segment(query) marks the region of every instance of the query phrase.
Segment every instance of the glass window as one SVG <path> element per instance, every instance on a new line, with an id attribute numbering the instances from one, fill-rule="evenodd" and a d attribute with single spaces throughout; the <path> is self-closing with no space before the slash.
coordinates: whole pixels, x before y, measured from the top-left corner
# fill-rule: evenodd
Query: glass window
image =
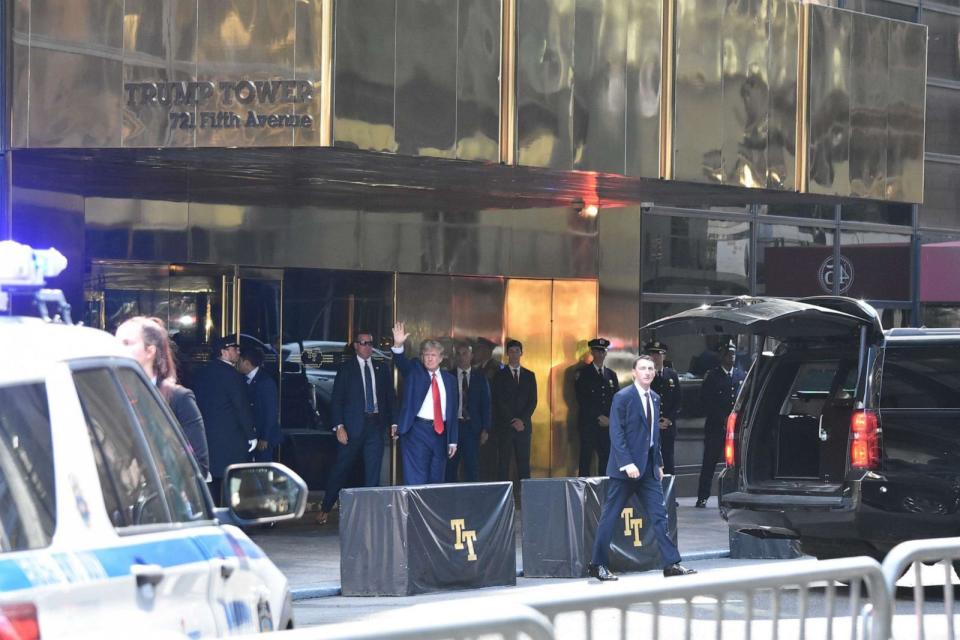
<path id="1" fill-rule="evenodd" d="M 926 136 L 926 151 L 952 155 L 960 155 L 960 95 L 960 91 L 953 89 L 936 86 L 928 85 L 927 89 Z"/>
<path id="2" fill-rule="evenodd" d="M 904 21 L 913 22 L 916 20 L 917 9 L 916 6 L 905 6 L 904 4 L 889 2 L 882 0 L 847 0 L 843 8 L 870 14 Z"/>
<path id="3" fill-rule="evenodd" d="M 856 221 L 895 225 L 912 226 L 912 205 L 900 203 L 889 203 L 865 201 L 856 203 L 844 204 L 841 209 L 841 221 Z"/>
<path id="4" fill-rule="evenodd" d="M 75 370 L 74 378 L 78 394 L 85 416 L 97 464 L 107 512 L 115 527 L 163 523 L 169 521 L 159 481 L 152 469 L 150 459 L 146 453 L 138 426 L 133 422 L 130 409 L 108 369 Z"/>
<path id="5" fill-rule="evenodd" d="M 883 367 L 880 405 L 882 409 L 960 409 L 960 347 L 953 345 L 937 345 L 933 346 L 891 346 L 886 349 Z"/>
<path id="6" fill-rule="evenodd" d="M 929 327 L 960 327 L 960 280 L 956 275 L 956 266 L 960 256 L 960 234 L 941 234 L 930 232 L 922 232 L 920 251 L 919 297 L 923 325 Z"/>
<path id="7" fill-rule="evenodd" d="M 719 365 L 719 347 L 731 341 L 738 342 L 740 349 L 738 356 L 738 364 L 746 369 L 750 362 L 747 356 L 748 346 L 746 340 L 739 341 L 738 336 L 698 335 L 691 333 L 685 333 L 663 338 L 668 350 L 665 362 L 671 367 L 684 379 L 702 378 L 707 370 Z M 699 300 L 679 303 L 652 302 L 644 301 L 641 305 L 641 326 L 662 318 L 693 308 L 710 301 Z M 644 333 L 641 337 L 641 344 L 651 340 L 654 336 Z"/>
<path id="8" fill-rule="evenodd" d="M 116 374 L 142 427 L 145 438 L 151 450 L 153 459 L 157 465 L 162 485 L 165 490 L 172 517 L 175 522 L 191 522 L 210 518 L 203 497 L 199 478 L 192 461 L 177 428 L 162 409 L 161 400 L 147 385 L 143 379 L 130 369 L 119 369 Z"/>
<path id="9" fill-rule="evenodd" d="M 818 226 L 802 226 L 782 224 L 760 224 L 758 231 L 757 250 L 758 254 L 757 275 L 757 290 L 759 294 L 794 297 L 832 293 L 832 273 L 831 266 L 834 249 L 835 229 Z"/>
<path id="10" fill-rule="evenodd" d="M 849 296 L 877 300 L 910 300 L 911 260 L 911 235 L 879 231 L 841 230 L 841 263 L 838 269 L 832 269 L 840 279 L 840 294 Z"/>
<path id="11" fill-rule="evenodd" d="M 45 547 L 49 545 L 56 525 L 56 505 L 50 417 L 45 389 L 42 383 L 0 386 L 0 553 Z"/>
<path id="12" fill-rule="evenodd" d="M 656 293 L 683 293 L 733 295 L 749 293 L 749 264 L 750 226 L 749 222 L 647 214 L 641 218 L 642 248 L 642 287 L 644 291 Z"/>
<path id="13" fill-rule="evenodd" d="M 957 202 L 960 202 L 960 165 L 927 161 L 925 165 L 924 201 L 919 210 L 919 226 L 953 228 L 960 228 L 960 212 L 957 208 Z"/>
<path id="14" fill-rule="evenodd" d="M 928 25 L 928 76 L 947 79 L 960 80 L 960 16 L 937 12 L 926 9 L 922 12 L 921 19 L 922 23 Z"/>
<path id="15" fill-rule="evenodd" d="M 777 204 L 761 205 L 759 213 L 763 215 L 784 216 L 833 221 L 835 217 L 835 209 L 834 205 L 819 204 Z"/>

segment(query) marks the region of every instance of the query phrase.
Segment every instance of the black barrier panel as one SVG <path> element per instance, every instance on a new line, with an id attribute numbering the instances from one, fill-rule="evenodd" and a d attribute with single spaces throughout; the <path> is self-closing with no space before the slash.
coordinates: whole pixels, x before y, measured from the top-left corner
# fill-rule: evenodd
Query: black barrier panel
<path id="1" fill-rule="evenodd" d="M 608 480 L 604 477 L 589 478 L 556 478 L 523 480 L 522 485 L 522 552 L 524 577 L 584 577 L 592 552 L 597 527 Z M 662 568 L 663 563 L 652 530 L 640 508 L 638 500 L 634 496 L 623 511 L 613 537 L 609 556 L 611 568 L 617 571 L 642 571 Z M 669 536 L 676 543 L 677 535 L 674 476 L 665 476 L 662 482 L 667 507 Z"/>
<path id="2" fill-rule="evenodd" d="M 344 596 L 410 595 L 432 591 L 516 585 L 516 543 L 514 531 L 515 517 L 512 482 L 350 489 L 341 492 L 340 536 L 341 546 L 341 591 Z"/>

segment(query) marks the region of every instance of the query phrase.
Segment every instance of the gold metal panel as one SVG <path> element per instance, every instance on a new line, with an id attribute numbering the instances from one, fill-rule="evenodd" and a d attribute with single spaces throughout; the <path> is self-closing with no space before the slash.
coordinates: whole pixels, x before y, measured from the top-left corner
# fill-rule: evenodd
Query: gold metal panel
<path id="1" fill-rule="evenodd" d="M 187 261 L 188 204 L 184 202 L 155 201 L 105 198 L 88 198 L 84 200 L 85 218 L 85 240 L 84 253 L 88 259 L 113 259 L 155 261 Z"/>
<path id="2" fill-rule="evenodd" d="M 456 339 L 468 339 L 472 341 L 479 335 L 498 341 L 503 331 L 506 280 L 502 278 L 477 277 L 451 277 L 451 314 L 450 335 Z M 420 304 L 415 296 L 411 301 L 412 304 Z"/>
<path id="3" fill-rule="evenodd" d="M 572 137 L 573 133 L 572 101 L 574 57 L 575 0 L 521 0 L 517 7 L 517 161 L 519 165 L 537 166 L 558 169 L 570 169 L 573 165 Z"/>
<path id="4" fill-rule="evenodd" d="M 597 335 L 597 308 L 598 298 L 596 281 L 554 280 L 553 285 L 552 307 L 551 364 L 549 379 L 549 395 L 540 392 L 541 403 L 549 399 L 551 426 L 551 451 L 549 475 L 563 477 L 576 476 L 578 471 L 579 451 L 579 432 L 576 426 L 577 414 L 571 409 L 576 407 L 574 387 L 575 373 L 582 364 L 584 355 L 589 352 L 585 344 Z"/>
<path id="5" fill-rule="evenodd" d="M 501 0 L 459 0 L 457 48 L 456 158 L 494 162 L 499 160 L 500 128 L 500 78 L 502 29 L 501 24 Z"/>
<path id="6" fill-rule="evenodd" d="M 574 27 L 574 48 L 572 123 L 573 168 L 578 169 L 621 174 L 625 173 L 626 45 L 629 5 L 621 0 L 576 0 Z"/>
<path id="7" fill-rule="evenodd" d="M 126 0 L 124 7 L 123 53 L 124 57 L 123 83 L 188 82 L 194 80 L 196 74 L 197 0 Z M 130 147 L 194 146 L 195 130 L 172 126 L 170 115 L 172 111 L 190 111 L 196 119 L 196 107 L 152 105 L 131 105 L 125 92 L 123 101 L 122 146 Z"/>
<path id="8" fill-rule="evenodd" d="M 296 0 L 221 0 L 216 2 L 199 1 L 198 10 L 197 81 L 218 83 L 215 99 L 207 109 L 199 109 L 197 115 L 196 146 L 289 146 L 293 144 L 293 127 L 264 125 L 251 127 L 249 118 L 294 115 L 294 103 L 284 99 L 278 89 L 272 100 L 266 97 L 267 92 L 256 89 L 245 81 L 291 80 L 294 75 L 294 44 L 296 33 L 294 21 Z M 223 126 L 200 126 L 205 112 L 214 113 L 235 113 L 238 119 Z M 228 82 L 233 86 L 225 90 L 220 82 Z"/>
<path id="9" fill-rule="evenodd" d="M 850 194 L 849 158 L 850 80 L 851 71 L 852 13 L 812 5 L 808 8 L 809 18 L 808 119 L 808 190 L 813 193 L 839 195 Z"/>
<path id="10" fill-rule="evenodd" d="M 850 121 L 850 148 L 849 153 L 850 195 L 883 200 L 886 174 L 886 152 L 888 97 L 888 22 L 865 14 L 853 14 L 851 40 Z"/>
<path id="11" fill-rule="evenodd" d="M 599 291 L 598 311 L 599 335 L 611 340 L 611 350 L 639 353 L 639 341 L 640 257 L 641 236 L 640 229 L 641 214 L 638 206 L 612 209 L 603 209 L 598 216 L 598 226 L 600 250 L 598 271 Z M 629 374 L 629 370 L 617 371 L 621 376 Z"/>
<path id="12" fill-rule="evenodd" d="M 350 148 L 393 152 L 397 150 L 395 135 L 395 102 L 396 0 L 349 0 L 336 2 L 334 72 L 334 145 Z"/>
<path id="13" fill-rule="evenodd" d="M 795 170 L 797 142 L 796 138 L 798 111 L 797 95 L 799 31 L 799 4 L 793 0 L 768 0 L 770 43 L 768 54 L 769 113 L 768 117 L 769 129 L 767 137 L 767 165 L 766 186 L 771 189 L 794 190 L 798 188 Z"/>
<path id="14" fill-rule="evenodd" d="M 314 98 L 306 103 L 295 104 L 295 113 L 312 116 L 314 125 L 310 128 L 294 128 L 294 144 L 300 146 L 313 146 L 329 144 L 329 139 L 324 139 L 323 129 L 329 122 L 324 113 L 324 100 L 329 98 L 324 82 L 329 84 L 330 76 L 324 77 L 324 49 L 328 46 L 325 39 L 332 41 L 332 31 L 328 33 L 327 25 L 324 24 L 325 0 L 301 0 L 295 3 L 295 19 L 296 31 L 294 55 L 294 79 L 312 82 L 314 89 Z M 332 57 L 332 45 L 329 52 Z M 332 12 L 328 19 L 332 19 Z"/>
<path id="15" fill-rule="evenodd" d="M 889 103 L 886 157 L 887 171 L 884 195 L 889 200 L 918 203 L 923 201 L 924 179 L 924 126 L 926 87 L 927 50 L 926 46 L 927 34 L 924 26 L 891 21 L 889 28 Z"/>
<path id="16" fill-rule="evenodd" d="M 451 158 L 455 156 L 458 61 L 458 3 L 447 0 L 401 0 L 397 5 L 396 37 L 395 114 L 397 151 L 402 154 Z"/>
<path id="17" fill-rule="evenodd" d="M 625 172 L 629 176 L 660 178 L 660 120 L 663 114 L 661 92 L 667 88 L 661 81 L 667 76 L 662 73 L 662 14 L 663 0 L 629 0 L 625 5 L 628 10 L 626 29 L 626 67 Z"/>
<path id="18" fill-rule="evenodd" d="M 551 475 L 552 434 L 550 410 L 550 379 L 552 364 L 552 347 L 551 324 L 548 315 L 552 307 L 552 297 L 553 283 L 549 280 L 509 279 L 506 284 L 506 292 L 504 308 L 504 335 L 506 339 L 518 339 L 524 344 L 523 366 L 533 371 L 537 379 L 538 403 L 532 421 L 531 476 L 544 477 Z"/>
<path id="19" fill-rule="evenodd" d="M 499 223 L 509 231 L 508 250 L 509 269 L 502 273 L 524 277 L 595 278 L 598 248 L 595 218 L 583 218 L 577 209 L 544 208 L 523 210 L 523 215 L 516 215 L 516 211 L 505 211 L 503 216 L 498 216 Z"/>
<path id="20" fill-rule="evenodd" d="M 71 147 L 82 148 L 119 147 L 121 142 L 122 84 L 122 65 L 120 60 L 91 55 L 63 52 L 34 46 L 30 53 L 29 140 L 30 147 Z"/>
<path id="21" fill-rule="evenodd" d="M 501 16 L 502 51 L 501 59 L 500 106 L 500 147 L 499 162 L 511 165 L 516 164 L 517 152 L 517 48 L 518 44 L 517 29 L 517 0 L 501 0 L 502 5 Z"/>
<path id="22" fill-rule="evenodd" d="M 118 54 L 122 42 L 121 31 L 123 23 L 123 0 L 71 0 L 67 2 L 60 0 L 32 0 L 30 30 L 36 46 L 39 38 L 52 46 L 54 42 L 63 42 L 77 44 L 94 49 L 111 48 Z"/>
<path id="23" fill-rule="evenodd" d="M 29 146 L 29 90 L 30 60 L 29 37 L 31 0 L 15 0 L 13 6 L 11 34 L 12 40 L 10 68 L 11 72 L 11 83 L 8 90 L 11 110 L 10 121 L 10 145 L 13 149 Z"/>
<path id="24" fill-rule="evenodd" d="M 444 343 L 445 349 L 443 367 L 450 367 L 452 360 L 453 292 L 453 279 L 449 277 L 401 273 L 396 276 L 396 306 L 397 320 L 405 323 L 405 328 L 410 334 L 406 352 L 408 356 L 415 357 L 419 356 L 419 344 L 424 339 L 437 339 Z"/>
<path id="25" fill-rule="evenodd" d="M 717 114 L 723 136 L 721 162 L 724 183 L 751 188 L 767 187 L 767 139 L 769 108 L 768 58 L 769 42 L 767 0 L 725 0 L 722 24 L 722 92 L 721 111 Z"/>
<path id="26" fill-rule="evenodd" d="M 673 179 L 697 182 L 721 183 L 723 179 L 721 152 L 723 137 L 722 123 L 717 116 L 721 113 L 723 99 L 721 79 L 723 0 L 677 0 L 675 26 L 675 67 L 673 149 Z"/>

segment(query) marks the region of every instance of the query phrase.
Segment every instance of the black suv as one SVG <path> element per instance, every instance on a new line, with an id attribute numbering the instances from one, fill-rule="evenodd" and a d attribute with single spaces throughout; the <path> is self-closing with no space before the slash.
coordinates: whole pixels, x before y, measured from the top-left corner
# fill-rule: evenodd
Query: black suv
<path id="1" fill-rule="evenodd" d="M 727 467 L 720 476 L 720 512 L 734 530 L 759 536 L 799 539 L 803 552 L 822 558 L 862 554 L 881 557 L 895 544 L 910 539 L 960 535 L 960 329 L 882 329 L 877 312 L 864 302 L 840 297 L 816 297 L 797 300 L 739 297 L 704 306 L 656 321 L 645 328 L 661 334 L 682 333 L 753 334 L 761 348 L 728 419 L 724 451 Z"/>

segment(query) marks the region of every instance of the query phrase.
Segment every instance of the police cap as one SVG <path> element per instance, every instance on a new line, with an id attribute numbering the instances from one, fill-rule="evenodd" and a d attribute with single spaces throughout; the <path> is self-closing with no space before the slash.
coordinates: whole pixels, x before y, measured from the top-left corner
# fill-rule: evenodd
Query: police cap
<path id="1" fill-rule="evenodd" d="M 240 347 L 235 335 L 228 335 L 215 339 L 212 345 L 213 351 L 218 354 L 222 350 L 231 347 Z"/>
<path id="2" fill-rule="evenodd" d="M 653 353 L 663 353 L 667 352 L 668 348 L 666 344 L 661 342 L 657 340 L 651 340 L 644 345 L 644 352 L 648 354 Z"/>
<path id="3" fill-rule="evenodd" d="M 596 338 L 589 341 L 587 346 L 592 350 L 599 350 L 606 351 L 610 345 L 610 341 L 604 338 Z"/>
<path id="4" fill-rule="evenodd" d="M 719 351 L 721 354 L 726 353 L 737 353 L 737 348 L 735 342 L 730 341 L 725 344 L 721 345 Z"/>

